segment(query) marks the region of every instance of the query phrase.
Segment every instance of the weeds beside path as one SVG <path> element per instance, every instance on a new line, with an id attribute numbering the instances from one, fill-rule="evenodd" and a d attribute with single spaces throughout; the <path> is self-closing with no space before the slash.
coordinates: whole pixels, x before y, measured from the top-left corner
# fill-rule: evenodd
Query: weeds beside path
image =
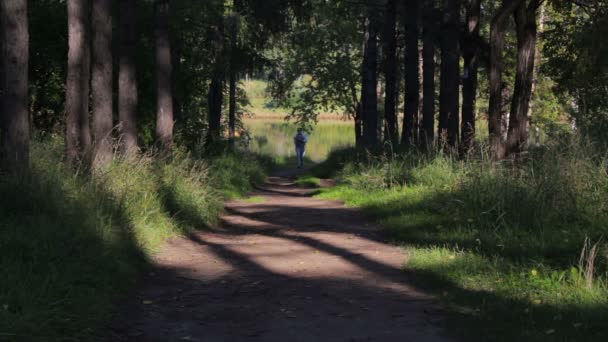
<path id="1" fill-rule="evenodd" d="M 256 200 L 230 201 L 219 225 L 207 231 L 197 231 L 188 237 L 172 239 L 156 258 L 157 268 L 148 274 L 141 290 L 126 307 L 122 316 L 117 319 L 110 339 L 114 341 L 166 341 L 179 340 L 204 341 L 447 341 L 441 332 L 442 313 L 431 298 L 412 287 L 402 269 L 405 259 L 404 254 L 399 248 L 386 244 L 382 232 L 365 220 L 357 210 L 346 208 L 339 202 L 311 198 L 311 190 L 296 186 L 286 172 L 279 177 L 272 177 L 253 194 Z"/>

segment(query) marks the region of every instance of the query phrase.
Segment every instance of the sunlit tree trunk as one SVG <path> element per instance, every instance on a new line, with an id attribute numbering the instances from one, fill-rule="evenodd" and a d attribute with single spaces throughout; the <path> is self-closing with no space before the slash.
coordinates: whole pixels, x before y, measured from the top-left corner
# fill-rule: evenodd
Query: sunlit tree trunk
<path id="1" fill-rule="evenodd" d="M 435 57 L 435 44 L 434 40 L 435 34 L 435 18 L 434 13 L 435 9 L 433 0 L 426 0 L 423 12 L 423 67 L 423 93 L 422 124 L 421 141 L 424 146 L 428 147 L 434 143 L 435 107 L 435 70 L 436 66 Z"/>
<path id="2" fill-rule="evenodd" d="M 132 157 L 138 152 L 137 137 L 137 117 L 138 91 L 136 73 L 135 50 L 137 41 L 136 34 L 136 0 L 120 0 L 120 46 L 119 69 L 119 85 L 118 105 L 120 126 L 120 149 L 123 156 Z"/>
<path id="3" fill-rule="evenodd" d="M 367 147 L 376 145 L 378 141 L 378 122 L 377 99 L 377 25 L 372 8 L 366 20 L 366 27 L 364 47 L 364 53 L 362 65 L 362 90 L 361 99 L 363 126 L 363 145 Z"/>
<path id="4" fill-rule="evenodd" d="M 85 156 L 89 153 L 91 138 L 89 124 L 89 98 L 90 64 L 89 17 L 89 0 L 67 0 L 68 24 L 68 60 L 66 84 L 66 120 L 65 143 L 66 160 L 70 165 L 75 166 Z"/>
<path id="5" fill-rule="evenodd" d="M 537 29 L 536 16 L 539 0 L 531 0 L 527 7 L 526 1 L 522 1 L 514 12 L 514 17 L 516 25 L 517 41 L 517 57 L 516 76 L 510 114 L 509 127 L 507 139 L 507 151 L 509 154 L 524 151 L 527 147 L 528 133 L 527 135 L 528 117 L 528 113 L 533 84 Z"/>
<path id="6" fill-rule="evenodd" d="M 419 63 L 419 46 L 418 42 L 419 30 L 418 20 L 419 16 L 419 9 L 418 0 L 413 0 L 405 2 L 405 53 L 404 57 L 405 69 L 405 93 L 404 116 L 402 135 L 402 144 L 407 145 L 415 144 L 417 139 L 419 105 L 420 101 L 420 86 Z"/>
<path id="7" fill-rule="evenodd" d="M 460 69 L 459 60 L 460 56 L 459 47 L 459 30 L 460 0 L 447 0 L 444 10 L 442 24 L 441 47 L 441 66 L 440 89 L 440 109 L 439 136 L 442 146 L 446 144 L 451 147 L 457 146 L 459 137 L 459 107 Z"/>
<path id="8" fill-rule="evenodd" d="M 156 127 L 156 136 L 158 146 L 162 155 L 166 156 L 171 154 L 173 142 L 173 128 L 174 124 L 173 109 L 172 84 L 172 75 L 171 52 L 169 34 L 169 0 L 156 0 L 155 5 L 155 30 L 156 50 L 155 54 L 156 64 L 156 86 L 157 104 Z"/>
<path id="9" fill-rule="evenodd" d="M 475 136 L 475 127 L 476 101 L 477 95 L 480 40 L 479 32 L 480 28 L 481 0 L 470 0 L 467 6 L 465 28 L 465 34 L 462 47 L 464 63 L 462 98 L 462 129 L 461 133 L 462 149 L 463 152 L 468 152 L 472 146 Z"/>
<path id="10" fill-rule="evenodd" d="M 488 124 L 490 144 L 490 152 L 493 159 L 502 159 L 505 155 L 505 145 L 503 139 L 503 131 L 502 126 L 503 116 L 502 112 L 503 94 L 502 74 L 503 70 L 503 51 L 505 43 L 505 32 L 509 17 L 523 0 L 503 0 L 501 7 L 492 19 L 490 31 L 490 48 L 489 71 L 489 95 Z"/>
<path id="11" fill-rule="evenodd" d="M 112 141 L 111 136 L 113 124 L 112 87 L 112 31 L 111 0 L 94 0 L 92 8 L 93 46 L 92 61 L 92 113 L 93 149 L 93 169 L 104 167 L 112 160 Z"/>
<path id="12" fill-rule="evenodd" d="M 386 122 L 385 128 L 385 140 L 390 142 L 394 145 L 398 144 L 398 139 L 397 118 L 396 113 L 398 96 L 397 85 L 398 79 L 397 50 L 396 22 L 397 0 L 388 0 L 386 4 L 384 40 L 385 72 L 385 93 L 384 114 Z"/>
<path id="13" fill-rule="evenodd" d="M 2 114 L 2 165 L 5 170 L 15 173 L 28 167 L 29 161 L 29 149 L 30 133 L 28 107 L 28 77 L 29 39 L 27 5 L 27 0 L 0 1 L 0 37 L 3 48 L 1 62 L 3 71 L 2 76 L 2 105 L 0 109 Z"/>

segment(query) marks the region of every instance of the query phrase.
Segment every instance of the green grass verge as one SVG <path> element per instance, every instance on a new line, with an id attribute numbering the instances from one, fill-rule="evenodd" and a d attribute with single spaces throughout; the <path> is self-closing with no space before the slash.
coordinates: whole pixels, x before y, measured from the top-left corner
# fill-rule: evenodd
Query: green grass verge
<path id="1" fill-rule="evenodd" d="M 63 142 L 57 139 L 32 144 L 32 171 L 16 178 L 4 176 L 0 179 L 0 267 L 0 340 L 19 341 L 83 341 L 94 340 L 104 333 L 98 330 L 113 314 L 115 301 L 135 286 L 142 270 L 146 268 L 148 258 L 167 238 L 214 224 L 223 207 L 223 197 L 242 195 L 251 189 L 251 182 L 262 180 L 265 170 L 252 156 L 235 153 L 227 154 L 202 162 L 178 151 L 170 163 L 160 162 L 144 157 L 131 161 L 116 161 L 104 174 L 91 178 L 66 169 L 62 161 Z"/>
<path id="2" fill-rule="evenodd" d="M 608 301 L 607 272 L 608 255 L 601 242 L 590 279 L 587 261 L 578 262 L 586 238 L 593 242 L 601 241 L 607 232 L 608 176 L 602 160 L 590 155 L 586 146 L 562 143 L 543 151 L 535 151 L 529 160 L 516 164 L 502 165 L 478 160 L 460 161 L 439 156 L 409 155 L 397 157 L 366 157 L 352 150 L 337 152 L 327 163 L 314 170 L 318 174 L 333 174 L 340 183 L 337 187 L 321 190 L 320 198 L 344 200 L 347 205 L 359 207 L 387 227 L 396 243 L 404 245 L 409 256 L 406 270 L 422 289 L 436 293 L 450 309 L 449 331 L 465 340 L 498 341 L 602 341 L 608 336 Z"/>

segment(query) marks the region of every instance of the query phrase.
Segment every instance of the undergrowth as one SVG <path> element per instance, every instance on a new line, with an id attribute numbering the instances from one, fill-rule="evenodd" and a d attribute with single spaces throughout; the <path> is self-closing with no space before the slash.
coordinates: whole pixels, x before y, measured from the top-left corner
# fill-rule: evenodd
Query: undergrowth
<path id="1" fill-rule="evenodd" d="M 242 194 L 251 189 L 252 182 L 261 180 L 266 170 L 254 157 L 237 152 L 225 153 L 201 162 L 182 151 L 177 151 L 170 161 L 159 161 L 147 155 L 131 161 L 117 160 L 102 174 L 92 177 L 66 169 L 62 161 L 63 147 L 59 138 L 33 143 L 31 172 L 15 177 L 3 176 L 0 180 L 0 269 L 0 340 L 19 341 L 45 341 L 92 340 L 100 333 L 97 329 L 109 319 L 116 299 L 135 285 L 150 256 L 167 238 L 214 225 L 222 208 L 223 197 Z"/>
<path id="2" fill-rule="evenodd" d="M 540 340 L 581 341 L 604 340 L 608 333 L 606 322 L 608 315 L 608 251 L 605 243 L 608 232 L 608 177 L 605 158 L 593 152 L 593 148 L 574 138 L 559 141 L 514 160 L 495 163 L 481 157 L 472 157 L 465 160 L 436 153 L 422 154 L 416 152 L 373 155 L 353 149 L 335 152 L 325 164 L 312 171 L 319 176 L 334 176 L 338 181 L 338 187 L 323 190 L 321 197 L 345 200 L 348 205 L 360 207 L 383 223 L 390 231 L 395 241 L 406 246 L 409 256 L 406 272 L 411 273 L 423 288 L 434 290 L 452 309 L 451 330 L 469 340 Z"/>

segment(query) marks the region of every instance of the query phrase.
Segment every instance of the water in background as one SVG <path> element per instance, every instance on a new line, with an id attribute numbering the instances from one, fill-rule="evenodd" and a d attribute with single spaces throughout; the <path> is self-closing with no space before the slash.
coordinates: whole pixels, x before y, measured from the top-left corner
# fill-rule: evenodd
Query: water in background
<path id="1" fill-rule="evenodd" d="M 282 120 L 251 119 L 245 121 L 245 126 L 249 132 L 251 139 L 249 146 L 250 149 L 258 153 L 270 156 L 278 160 L 283 160 L 286 158 L 295 158 L 295 148 L 293 142 L 293 138 L 296 133 L 297 127 Z M 315 162 L 320 162 L 326 159 L 330 152 L 337 149 L 354 145 L 354 128 L 352 122 L 340 121 L 320 121 L 315 127 L 314 131 L 308 133 L 309 141 L 306 147 L 306 157 Z"/>

